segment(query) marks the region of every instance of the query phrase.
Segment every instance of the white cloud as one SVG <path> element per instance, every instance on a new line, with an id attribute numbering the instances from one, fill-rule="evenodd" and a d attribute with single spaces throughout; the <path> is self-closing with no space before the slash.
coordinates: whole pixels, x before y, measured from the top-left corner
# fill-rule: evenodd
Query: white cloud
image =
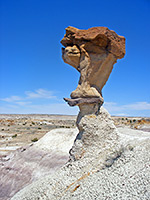
<path id="1" fill-rule="evenodd" d="M 46 90 L 42 89 L 39 89 L 34 92 L 28 91 L 25 92 L 25 93 L 27 97 L 25 98 L 29 99 L 33 99 L 37 98 L 48 99 L 55 98 L 57 97 L 53 96 L 51 91 Z"/>
<path id="2" fill-rule="evenodd" d="M 112 115 L 125 116 L 138 115 L 133 113 L 139 113 L 139 115 L 144 115 L 144 112 L 148 113 L 145 115 L 150 116 L 150 103 L 146 102 L 136 102 L 131 104 L 119 105 L 117 103 L 113 102 L 107 102 L 103 104 L 105 105 L 104 106 Z"/>
<path id="3" fill-rule="evenodd" d="M 129 114 L 125 113 L 115 113 L 115 116 L 131 116 Z"/>
<path id="4" fill-rule="evenodd" d="M 0 100 L 2 101 L 9 102 L 13 102 L 21 105 L 22 103 L 22 105 L 25 104 L 29 104 L 29 102 L 26 103 L 25 101 L 28 99 L 49 99 L 56 98 L 56 97 L 52 95 L 52 91 L 47 90 L 43 89 L 39 89 L 37 90 L 33 91 L 35 92 L 29 91 L 27 91 L 25 92 L 25 96 L 24 97 L 18 96 L 12 96 L 5 98 L 1 98 Z"/>
<path id="5" fill-rule="evenodd" d="M 14 106 L 0 107 L 0 109 L 1 113 L 6 114 L 60 114 L 73 115 L 77 115 L 78 113 L 78 107 L 70 107 L 65 103 L 60 104 L 55 103 L 57 104 L 48 104 L 40 105 L 42 104 L 37 105 L 33 105 L 19 106 L 20 105 L 13 107 Z"/>
<path id="6" fill-rule="evenodd" d="M 1 100 L 8 103 L 2 103 L 3 107 L 1 107 L 1 113 L 36 113 L 43 114 L 41 113 L 54 114 L 77 114 L 78 107 L 72 108 L 71 108 L 66 104 L 62 103 L 62 104 L 58 103 L 58 99 L 54 96 L 52 91 L 47 90 L 43 89 L 38 89 L 34 91 L 27 91 L 24 93 L 24 97 L 18 96 L 12 96 L 5 98 L 0 99 Z M 150 116 L 150 102 L 146 102 L 142 101 L 144 102 L 137 102 L 129 104 L 120 105 L 114 102 L 106 102 L 104 103 L 104 107 L 109 111 L 111 115 L 124 116 Z M 54 99 L 56 103 L 50 104 L 49 103 L 49 99 Z M 47 99 L 48 101 L 44 101 L 45 103 L 42 102 Z"/>
<path id="7" fill-rule="evenodd" d="M 5 98 L 0 99 L 0 100 L 8 102 L 13 102 L 17 101 L 22 100 L 22 98 L 18 96 L 13 96 Z"/>
<path id="8" fill-rule="evenodd" d="M 72 108 L 71 108 L 65 103 L 58 103 L 56 102 L 60 102 L 53 94 L 53 92 L 48 90 L 42 89 L 37 89 L 39 90 L 31 91 L 26 91 L 24 97 L 18 96 L 13 96 L 1 99 L 0 100 L 7 102 L 7 103 L 1 105 L 4 105 L 0 107 L 0 113 L 21 114 L 28 114 L 32 113 L 39 114 L 71 114 L 69 115 L 77 114 L 78 107 Z M 54 103 L 54 100 L 50 105 L 49 100 L 50 99 L 54 99 L 56 103 Z M 47 101 L 43 101 L 46 102 L 44 103 L 40 100 L 45 100 L 47 99 L 49 101 L 46 104 Z"/>
<path id="9" fill-rule="evenodd" d="M 20 102 L 20 101 L 15 103 L 18 105 L 23 106 L 31 104 L 33 102 L 27 102 L 29 101 L 26 102 L 22 101 Z"/>
<path id="10" fill-rule="evenodd" d="M 114 112 L 118 112 L 119 111 L 120 113 L 121 109 L 120 106 L 116 105 L 118 104 L 114 102 L 106 102 L 105 101 L 104 106 L 110 113 Z"/>
<path id="11" fill-rule="evenodd" d="M 150 110 L 150 103 L 144 102 L 135 102 L 137 103 L 126 105 L 124 105 L 124 109 L 128 109 L 137 110 Z"/>
<path id="12" fill-rule="evenodd" d="M 34 113 L 44 114 L 42 113 L 46 114 L 48 113 L 49 114 L 61 114 L 72 115 L 76 115 L 78 112 L 78 107 L 71 107 L 67 105 L 69 104 L 63 103 L 55 103 L 53 104 L 36 105 L 32 105 L 28 106 L 28 110 L 29 108 L 31 113 L 32 110 Z"/>
<path id="13" fill-rule="evenodd" d="M 136 102 L 132 104 L 121 105 L 117 105 L 117 103 L 111 102 L 106 102 L 104 105 L 108 110 L 115 111 L 131 110 L 150 110 L 150 103 L 146 102 Z"/>

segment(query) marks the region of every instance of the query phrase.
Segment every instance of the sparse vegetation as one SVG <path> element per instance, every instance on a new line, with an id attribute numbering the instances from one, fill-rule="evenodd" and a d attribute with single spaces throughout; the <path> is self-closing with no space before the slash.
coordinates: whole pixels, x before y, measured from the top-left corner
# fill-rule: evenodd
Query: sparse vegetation
<path id="1" fill-rule="evenodd" d="M 63 125 L 59 126 L 59 128 L 72 128 L 70 126 L 66 126 Z"/>
<path id="2" fill-rule="evenodd" d="M 72 128 L 70 126 L 66 126 L 65 128 Z"/>
<path id="3" fill-rule="evenodd" d="M 38 140 L 39 139 L 35 138 L 30 141 L 34 142 L 37 142 Z"/>
<path id="4" fill-rule="evenodd" d="M 14 138 L 18 137 L 17 136 L 17 134 L 15 134 L 11 137 Z"/>
<path id="5" fill-rule="evenodd" d="M 29 144 L 36 142 L 48 132 L 53 129 L 60 128 L 68 128 L 66 129 L 75 128 L 76 126 L 76 117 L 70 118 L 63 116 L 62 117 L 58 116 L 54 116 L 54 118 L 50 117 L 48 120 L 48 116 L 28 115 L 24 117 L 24 116 L 19 115 L 15 116 L 11 115 L 4 115 L 0 120 L 0 131 L 1 133 L 0 138 L 2 146 L 9 146 L 14 145 L 15 141 L 17 145 L 18 146 L 24 144 L 24 145 Z M 145 126 L 147 131 L 150 124 L 150 118 L 130 117 L 124 117 L 126 116 L 115 117 L 115 116 L 111 118 L 113 119 L 116 126 L 118 127 L 123 126 L 121 127 L 127 126 L 131 128 L 140 130 L 144 124 L 149 126 Z M 8 119 L 12 117 L 12 120 Z"/>

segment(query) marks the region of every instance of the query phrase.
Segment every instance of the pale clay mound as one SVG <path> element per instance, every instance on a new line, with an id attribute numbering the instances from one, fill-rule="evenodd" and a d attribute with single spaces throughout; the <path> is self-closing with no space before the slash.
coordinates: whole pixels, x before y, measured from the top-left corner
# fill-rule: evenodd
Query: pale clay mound
<path id="1" fill-rule="evenodd" d="M 26 187 L 17 193 L 11 200 L 83 200 L 95 200 L 93 199 L 102 200 L 149 200 L 150 198 L 150 133 L 146 132 L 133 130 L 126 128 L 124 129 L 120 127 L 119 132 L 114 125 L 108 112 L 103 108 L 101 108 L 100 112 L 97 116 L 92 114 L 82 116 L 82 113 L 79 114 L 78 121 L 79 134 L 70 152 L 70 161 L 65 165 L 54 173 L 44 177 Z"/>
<path id="2" fill-rule="evenodd" d="M 68 161 L 70 148 L 71 148 L 78 131 L 76 128 L 71 129 L 64 128 L 62 129 L 55 129 L 50 131 L 37 142 L 31 145 L 26 146 L 19 149 L 9 154 L 8 156 L 0 158 L 0 200 L 7 200 L 11 198 L 14 194 L 20 190 L 25 186 L 31 183 L 40 178 L 52 173 L 62 166 Z"/>

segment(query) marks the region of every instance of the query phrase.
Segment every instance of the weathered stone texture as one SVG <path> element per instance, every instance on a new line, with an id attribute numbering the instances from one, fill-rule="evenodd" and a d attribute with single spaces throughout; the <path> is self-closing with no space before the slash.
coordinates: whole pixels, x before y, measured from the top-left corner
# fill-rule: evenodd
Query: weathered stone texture
<path id="1" fill-rule="evenodd" d="M 29 185 L 15 195 L 11 200 L 32 200 L 36 199 L 45 200 L 77 200 L 81 199 L 90 200 L 100 199 L 104 200 L 108 199 L 115 200 L 121 200 L 132 199 L 139 200 L 143 199 L 148 200 L 150 195 L 150 150 L 150 134 L 142 132 L 143 131 L 133 130 L 136 134 L 131 134 L 125 131 L 121 133 L 115 127 L 108 112 L 102 107 L 97 115 L 92 114 L 94 110 L 98 110 L 92 106 L 82 105 L 82 110 L 79 114 L 77 122 L 79 130 L 79 133 L 73 146 L 70 152 L 70 161 L 55 173 L 41 179 L 36 182 Z"/>
<path id="2" fill-rule="evenodd" d="M 113 66 L 117 61 L 117 59 L 123 58 L 125 54 L 125 38 L 116 34 L 114 31 L 112 31 L 105 27 L 97 27 L 91 28 L 87 30 L 80 30 L 76 28 L 72 27 L 66 28 L 66 33 L 64 37 L 61 42 L 65 48 L 62 48 L 62 56 L 64 61 L 72 66 L 80 72 L 80 78 L 79 83 L 76 90 L 71 93 L 71 99 L 80 98 L 92 98 L 99 97 L 103 104 L 102 91 L 103 87 L 106 83 L 113 68 Z"/>
<path id="3" fill-rule="evenodd" d="M 89 200 L 100 199 L 104 200 L 108 199 L 115 200 L 126 199 L 147 200 L 150 195 L 150 185 L 149 183 L 150 175 L 149 171 L 150 167 L 150 134 L 136 134 L 132 134 L 124 132 L 120 133 L 115 126 L 109 114 L 101 105 L 103 101 L 101 91 L 106 82 L 117 59 L 123 57 L 125 53 L 125 41 L 124 37 L 118 36 L 115 32 L 103 27 L 92 28 L 87 30 L 80 30 L 69 26 L 66 30 L 66 34 L 62 40 L 62 44 L 66 47 L 63 51 L 63 60 L 77 69 L 81 74 L 78 87 L 71 95 L 71 99 L 65 99 L 71 106 L 78 105 L 80 110 L 77 120 L 77 125 L 79 132 L 70 151 L 69 161 L 60 169 L 54 173 L 26 187 L 15 195 L 11 200 L 18 200 L 22 199 L 27 200 L 38 199 L 51 200 L 71 200 L 69 199 L 77 200 L 82 199 Z"/>

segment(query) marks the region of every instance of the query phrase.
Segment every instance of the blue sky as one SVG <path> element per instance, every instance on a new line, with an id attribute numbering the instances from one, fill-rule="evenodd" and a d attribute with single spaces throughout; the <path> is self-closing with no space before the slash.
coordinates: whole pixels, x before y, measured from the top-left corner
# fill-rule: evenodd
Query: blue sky
<path id="1" fill-rule="evenodd" d="M 40 0 L 1 0 L 0 3 L 0 64 L 0 113 L 15 113 L 70 114 L 77 114 L 78 107 L 71 108 L 63 101 L 63 97 L 69 97 L 70 93 L 76 88 L 80 74 L 72 67 L 64 63 L 61 57 L 61 46 L 60 41 L 63 37 L 66 27 L 73 26 L 82 29 L 86 29 L 96 26 L 105 26 L 126 38 L 126 53 L 125 57 L 116 63 L 108 81 L 103 89 L 103 94 L 105 102 L 105 106 L 112 115 L 139 116 L 150 116 L 150 66 L 149 62 L 150 52 L 150 0 L 128 0 L 124 1 L 120 0 L 110 1 L 112 0 L 105 1 L 97 0 L 93 1 L 85 0 L 60 1 Z"/>

